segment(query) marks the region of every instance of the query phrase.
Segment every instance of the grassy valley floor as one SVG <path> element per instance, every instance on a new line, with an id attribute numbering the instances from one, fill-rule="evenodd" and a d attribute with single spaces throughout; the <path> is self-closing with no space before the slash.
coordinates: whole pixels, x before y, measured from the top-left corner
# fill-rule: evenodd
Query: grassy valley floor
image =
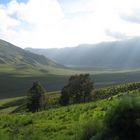
<path id="1" fill-rule="evenodd" d="M 69 75 L 68 75 L 64 73 L 64 76 L 61 72 L 61 75 L 52 74 L 43 72 L 44 73 L 30 73 L 30 72 L 27 74 L 24 73 L 20 74 L 16 73 L 18 74 L 13 73 L 11 74 L 7 72 L 0 74 L 0 98 L 7 98 L 12 97 L 23 96 L 27 95 L 27 92 L 28 90 L 31 86 L 34 81 L 39 81 L 45 87 L 47 91 L 50 91 L 61 90 L 64 85 L 66 85 L 68 79 L 71 74 L 73 74 L 74 73 L 69 73 Z M 135 82 L 139 81 L 140 77 L 140 71 L 134 71 L 130 72 L 126 72 L 110 73 L 104 73 L 93 74 L 92 73 L 91 78 L 94 83 L 94 87 L 96 88 L 108 86 L 120 83 Z M 88 71 L 84 71 L 83 73 L 88 73 Z M 92 72 L 94 73 L 94 71 Z"/>

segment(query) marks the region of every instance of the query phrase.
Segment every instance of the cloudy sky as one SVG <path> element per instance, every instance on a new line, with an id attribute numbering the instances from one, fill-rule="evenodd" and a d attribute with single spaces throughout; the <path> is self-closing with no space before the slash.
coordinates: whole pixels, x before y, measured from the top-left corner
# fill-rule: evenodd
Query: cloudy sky
<path id="1" fill-rule="evenodd" d="M 140 36 L 140 0 L 0 0 L 0 38 L 8 41 L 14 44 L 23 48 L 27 47 L 38 48 L 70 47 L 75 46 L 79 44 L 88 43 L 88 44 L 101 42 L 106 41 L 119 40 L 137 36 Z"/>

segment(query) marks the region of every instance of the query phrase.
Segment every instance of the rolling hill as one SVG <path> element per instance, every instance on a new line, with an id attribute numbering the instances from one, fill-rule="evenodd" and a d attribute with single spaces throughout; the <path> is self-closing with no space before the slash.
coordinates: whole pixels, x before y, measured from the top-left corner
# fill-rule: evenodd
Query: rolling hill
<path id="1" fill-rule="evenodd" d="M 139 57 L 140 49 L 140 37 L 136 37 L 134 38 L 128 39 L 120 41 L 108 42 L 104 42 L 97 44 L 86 44 L 80 45 L 76 47 L 66 48 L 56 49 L 58 48 L 48 49 L 37 49 L 27 48 L 27 50 L 28 50 L 35 53 L 45 55 L 43 56 L 47 56 L 52 59 L 61 64 L 73 66 L 88 67 L 96 67 L 115 68 L 139 68 L 140 66 L 140 55 Z"/>

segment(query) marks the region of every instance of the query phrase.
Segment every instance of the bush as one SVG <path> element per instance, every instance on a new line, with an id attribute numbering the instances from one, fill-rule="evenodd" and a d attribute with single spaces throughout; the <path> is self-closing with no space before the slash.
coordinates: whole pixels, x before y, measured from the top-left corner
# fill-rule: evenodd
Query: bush
<path id="1" fill-rule="evenodd" d="M 83 134 L 83 138 L 82 136 L 81 140 L 85 139 L 86 140 L 139 140 L 140 138 L 140 104 L 138 100 L 135 96 L 133 96 L 127 97 L 129 96 L 125 97 L 116 105 L 111 108 L 107 113 L 103 121 L 102 125 L 96 121 L 93 122 L 88 124 L 85 128 Z"/>
<path id="2" fill-rule="evenodd" d="M 111 140 L 139 140 L 140 138 L 140 104 L 136 97 L 134 96 L 129 97 L 127 96 L 120 101 L 117 106 L 111 109 L 107 114 L 104 121 L 104 126 L 105 126 L 100 134 L 102 138 L 102 139 L 106 140 L 110 139 Z"/>
<path id="3" fill-rule="evenodd" d="M 99 121 L 95 120 L 97 121 L 89 121 L 84 127 L 84 129 L 81 136 L 80 140 L 91 140 L 89 139 L 93 138 L 93 135 L 94 137 L 97 133 L 100 126 L 99 123 Z"/>

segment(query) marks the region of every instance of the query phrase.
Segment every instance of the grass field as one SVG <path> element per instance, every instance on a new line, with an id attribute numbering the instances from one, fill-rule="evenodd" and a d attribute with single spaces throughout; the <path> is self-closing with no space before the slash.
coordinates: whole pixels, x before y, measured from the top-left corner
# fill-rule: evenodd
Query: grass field
<path id="1" fill-rule="evenodd" d="M 45 87 L 47 91 L 50 91 L 61 90 L 62 87 L 67 83 L 69 76 L 61 75 L 52 75 L 48 74 L 32 76 L 26 75 L 27 76 L 20 75 L 16 76 L 12 74 L 1 74 L 0 77 L 0 98 L 15 97 L 20 96 L 24 96 L 26 95 L 28 90 L 32 85 L 33 82 L 35 81 L 39 81 Z M 91 78 L 94 83 L 95 88 L 103 87 L 108 86 L 115 84 L 122 83 L 130 82 L 134 82 L 139 81 L 140 77 L 140 72 L 130 72 L 128 73 L 119 73 L 105 74 L 101 74 L 91 75 Z"/>
<path id="2" fill-rule="evenodd" d="M 82 129 L 87 122 L 93 119 L 100 118 L 102 118 L 105 114 L 109 107 L 117 102 L 118 99 L 114 99 L 113 101 L 104 100 L 100 101 L 83 104 L 73 105 L 68 106 L 54 109 L 50 109 L 47 111 L 40 112 L 32 114 L 33 113 L 19 114 L 13 114 L 9 115 L 1 114 L 0 117 L 0 126 L 1 138 L 3 133 L 4 136 L 4 132 L 8 132 L 9 136 L 11 135 L 17 139 L 26 139 L 30 140 L 30 139 L 51 140 L 65 140 L 65 139 L 69 140 L 78 139 L 80 134 L 82 131 Z"/>
<path id="3" fill-rule="evenodd" d="M 86 73 L 90 73 L 91 74 L 91 78 L 94 83 L 95 88 L 109 86 L 114 84 L 130 82 L 134 82 L 139 81 L 140 77 L 140 70 L 138 69 L 126 69 L 128 70 L 121 69 L 117 69 L 97 68 L 92 68 L 94 67 L 86 68 L 81 68 L 83 67 L 77 68 L 72 67 L 66 68 L 64 67 L 60 68 L 48 66 L 46 67 L 42 66 L 40 67 L 36 67 L 36 69 L 33 69 L 30 65 L 28 68 L 27 64 L 25 68 L 23 65 L 18 66 L 4 65 L 0 65 L 0 98 L 7 98 L 11 97 L 24 96 L 26 95 L 28 90 L 32 85 L 33 81 L 39 81 L 45 87 L 47 91 L 52 91 L 61 90 L 63 86 L 67 83 L 69 77 L 74 74 Z"/>
<path id="4" fill-rule="evenodd" d="M 107 91 L 106 93 L 111 95 L 105 97 L 104 99 L 100 99 L 96 100 L 86 103 L 75 104 L 62 107 L 58 103 L 60 96 L 60 91 L 46 93 L 47 101 L 47 106 L 46 110 L 34 113 L 28 113 L 24 111 L 21 107 L 26 101 L 26 97 L 20 97 L 4 99 L 0 99 L 0 139 L 9 140 L 82 140 L 83 134 L 85 134 L 85 130 L 88 132 L 87 135 L 94 134 L 100 127 L 101 132 L 104 125 L 104 119 L 110 110 L 119 104 L 121 100 L 125 97 L 134 98 L 139 102 L 140 98 L 140 93 L 139 86 L 133 90 L 128 87 L 135 83 L 129 84 L 121 84 L 116 86 L 112 86 L 108 88 L 102 88 L 97 90 L 102 91 Z M 120 87 L 122 87 L 126 90 L 128 90 L 127 95 L 125 91 L 116 93 L 113 97 L 110 91 L 115 87 L 120 91 Z M 127 100 L 129 104 L 128 104 L 131 108 L 131 103 Z"/>
<path id="5" fill-rule="evenodd" d="M 1 138 L 5 138 L 5 140 L 10 140 L 14 139 L 19 140 L 78 140 L 81 136 L 86 125 L 92 123 L 96 120 L 96 121 L 103 120 L 104 117 L 108 111 L 109 110 L 119 102 L 122 96 L 113 96 L 113 98 L 109 99 L 109 98 L 97 101 L 86 103 L 77 104 L 73 105 L 69 105 L 69 106 L 50 109 L 49 110 L 35 113 L 16 113 L 8 115 L 4 113 L 1 113 L 0 118 L 0 136 Z M 132 95 L 136 95 L 139 100 L 140 98 L 138 91 L 134 91 L 133 90 Z M 0 100 L 1 104 L 5 102 L 5 103 L 9 100 Z M 4 110 L 7 111 L 8 113 L 8 110 Z M 9 101 L 11 100 L 10 98 Z"/>
<path id="6" fill-rule="evenodd" d="M 26 96 L 22 96 L 22 97 L 9 98 L 5 99 L 0 99 L 0 113 L 5 114 L 11 113 L 16 110 L 18 111 L 16 112 L 26 112 L 23 110 L 21 110 L 21 106 L 22 106 L 26 104 L 26 98 L 27 98 Z M 54 92 L 48 92 L 46 93 L 47 103 L 48 108 L 57 107 L 59 103 L 58 104 L 60 96 L 60 91 L 56 91 Z"/>

